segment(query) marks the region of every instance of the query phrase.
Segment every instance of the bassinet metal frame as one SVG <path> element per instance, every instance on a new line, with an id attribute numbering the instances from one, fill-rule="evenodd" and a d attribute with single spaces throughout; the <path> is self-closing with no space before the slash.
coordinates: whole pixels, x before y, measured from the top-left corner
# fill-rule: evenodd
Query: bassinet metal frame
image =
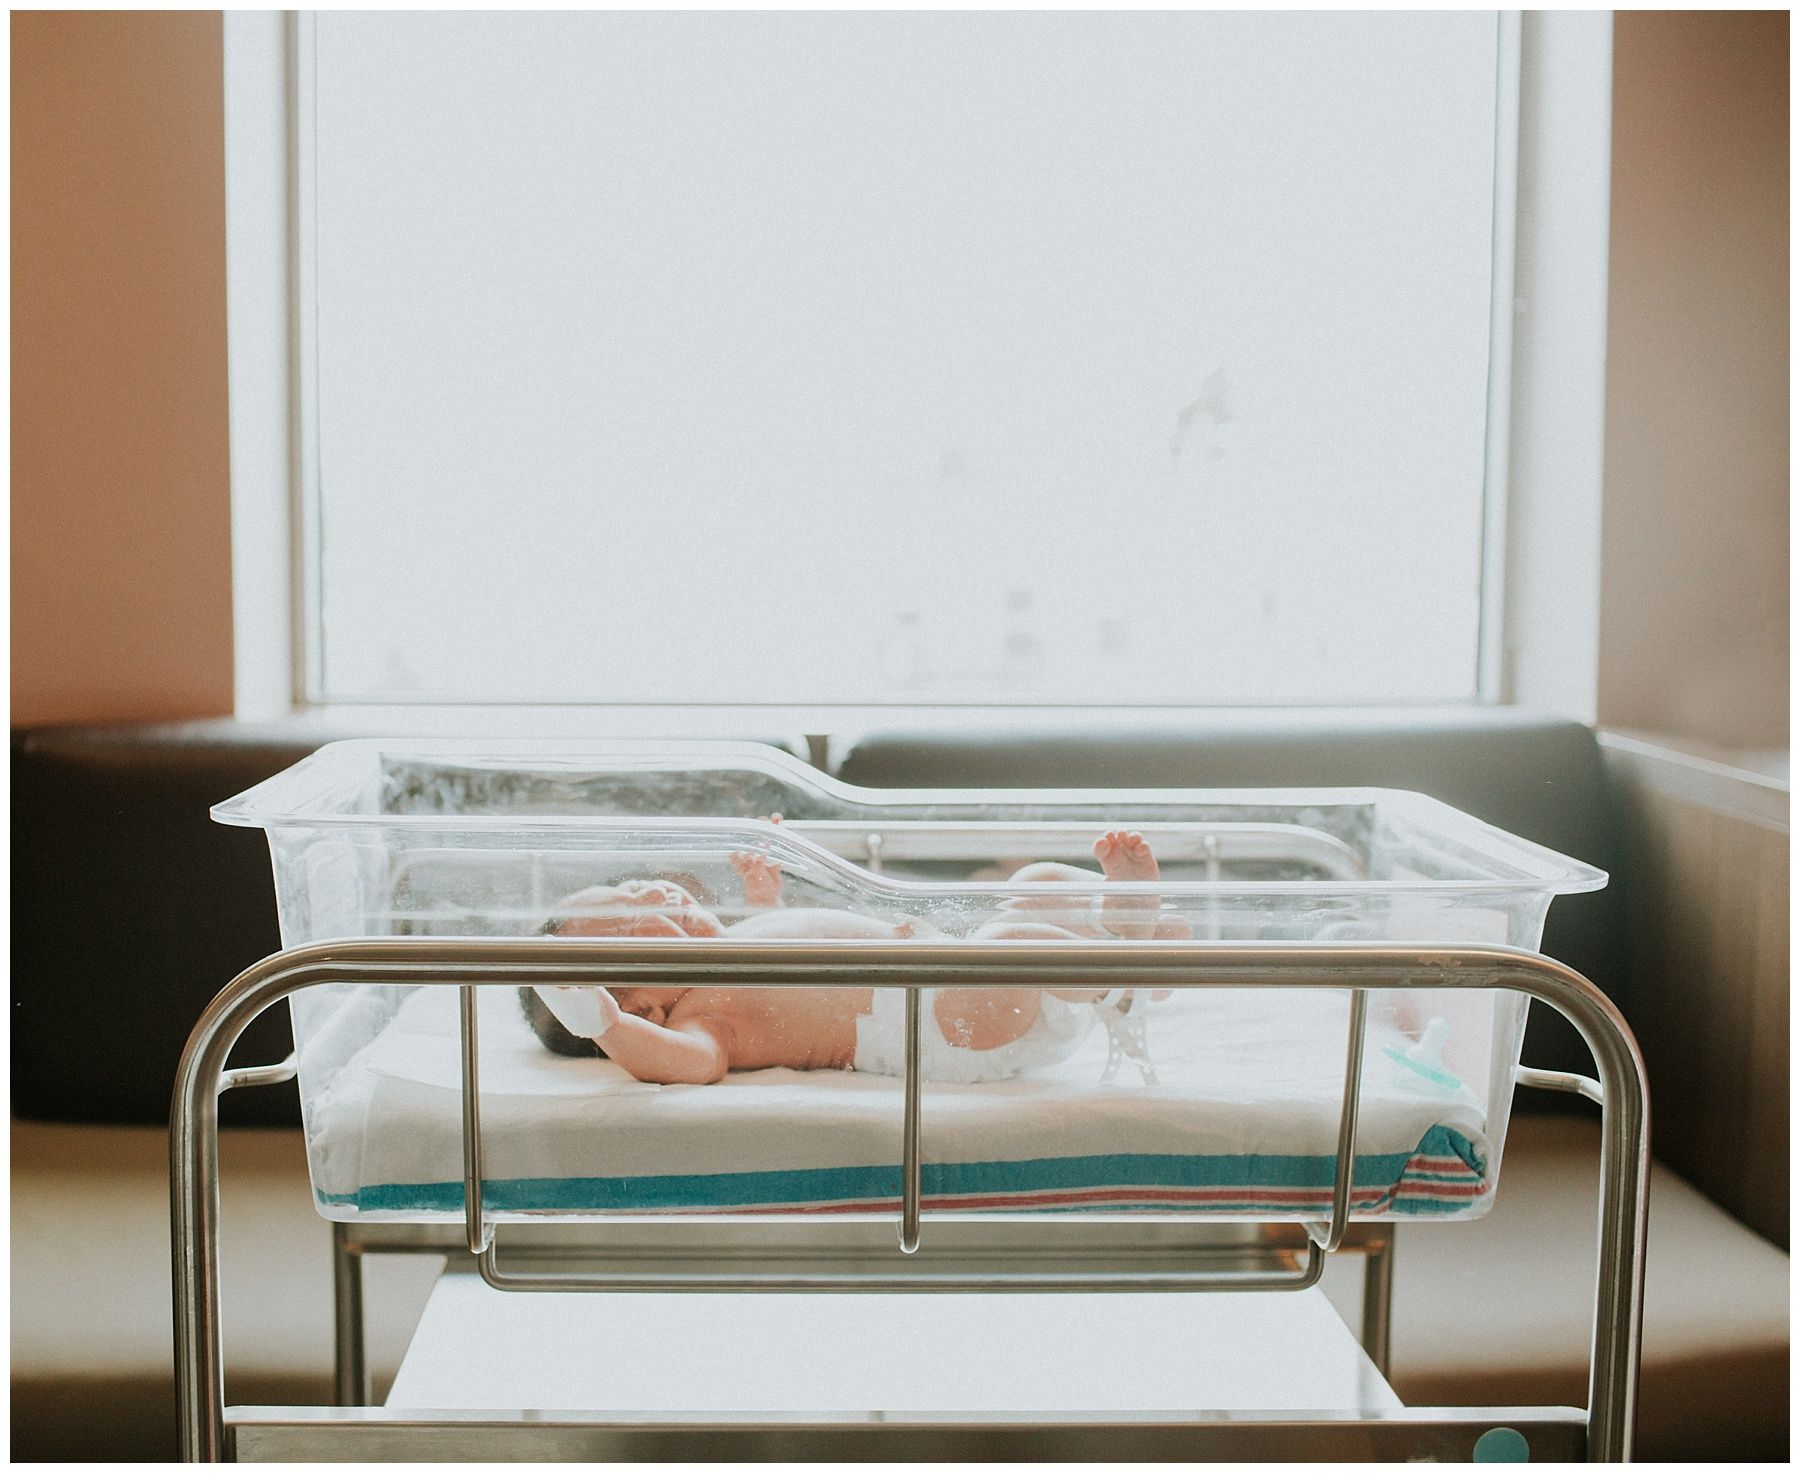
<path id="1" fill-rule="evenodd" d="M 1606 996 L 1582 975 L 1538 953 L 1502 946 L 1407 947 L 1376 943 L 762 941 L 390 937 L 337 941 L 278 952 L 244 971 L 217 996 L 196 1025 L 178 1072 L 171 1131 L 176 1378 L 183 1457 L 576 1457 L 653 1455 L 677 1438 L 687 1456 L 867 1456 L 874 1437 L 887 1457 L 957 1456 L 971 1436 L 1003 1434 L 1014 1456 L 1118 1456 L 1179 1445 L 1186 1456 L 1468 1458 L 1482 1433 L 1505 1426 L 1525 1437 L 1531 1456 L 1623 1461 L 1630 1455 L 1638 1375 L 1648 1179 L 1648 1099 L 1642 1060 L 1629 1028 Z M 1175 1291 L 1303 1288 L 1347 1236 L 1364 999 L 1371 988 L 1507 989 L 1541 1000 L 1572 1021 L 1595 1056 L 1598 1079 L 1520 1069 L 1519 1083 L 1579 1092 L 1602 1107 L 1600 1241 L 1587 1409 L 1441 1408 L 1335 1414 L 1244 1414 L 1172 1422 L 1145 1414 L 1067 1420 L 1030 1415 L 726 1418 L 418 1413 L 367 1407 L 226 1409 L 220 1336 L 218 1096 L 223 1089 L 289 1078 L 291 1065 L 227 1071 L 228 1052 L 254 1017 L 290 994 L 321 984 L 411 984 L 462 988 L 465 1181 L 480 1186 L 481 1144 L 474 987 L 654 979 L 666 985 L 697 985 L 727 974 L 739 985 L 904 987 L 908 994 L 908 1070 L 905 1078 L 900 1256 L 879 1269 L 709 1272 L 658 1266 L 584 1273 L 508 1274 L 477 1190 L 467 1191 L 463 1242 L 486 1281 L 504 1289 L 870 1291 Z M 972 1259 L 919 1254 L 919 991 L 942 986 L 1092 985 L 1098 977 L 1115 986 L 1349 989 L 1353 1003 L 1331 1220 L 1307 1224 L 1306 1261 L 1298 1270 L 1269 1271 L 1266 1253 L 1180 1251 L 1178 1263 L 1128 1271 L 1046 1248 L 1059 1269 L 1019 1272 Z M 359 1320 L 348 1265 L 339 1277 L 340 1351 Z M 442 1231 L 398 1232 L 387 1247 L 439 1247 Z"/>

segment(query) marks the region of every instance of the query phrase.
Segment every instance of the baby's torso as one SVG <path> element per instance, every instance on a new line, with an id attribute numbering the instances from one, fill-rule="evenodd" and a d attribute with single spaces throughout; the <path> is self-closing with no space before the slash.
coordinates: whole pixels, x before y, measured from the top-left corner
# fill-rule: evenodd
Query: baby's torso
<path id="1" fill-rule="evenodd" d="M 903 994 L 894 989 L 844 988 L 769 988 L 696 989 L 687 994 L 667 1020 L 672 1027 L 694 1021 L 724 1036 L 731 1070 L 749 1071 L 768 1068 L 853 1069 L 894 1075 L 904 1070 Z M 1010 1042 L 991 1048 L 959 1047 L 946 1033 L 936 1007 L 928 1005 L 923 1016 L 926 1077 L 965 1082 L 1011 1077 L 1024 1069 L 1061 1060 L 1080 1040 L 1095 1018 L 1092 1008 L 1040 995 L 1033 1024 Z"/>
<path id="2" fill-rule="evenodd" d="M 856 1046 L 856 1020 L 870 1011 L 873 995 L 868 988 L 768 988 L 696 989 L 685 996 L 670 1017 L 670 1025 L 679 1027 L 684 1020 L 709 1020 L 726 1031 L 730 1069 L 753 1070 L 766 1068 L 823 1069 L 852 1067 Z"/>

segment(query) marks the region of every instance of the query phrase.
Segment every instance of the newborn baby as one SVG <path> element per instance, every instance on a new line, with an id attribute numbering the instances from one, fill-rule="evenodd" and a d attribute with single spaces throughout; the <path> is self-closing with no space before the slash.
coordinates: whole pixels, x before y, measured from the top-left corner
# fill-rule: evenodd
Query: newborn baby
<path id="1" fill-rule="evenodd" d="M 712 1084 L 732 1070 L 840 1068 L 887 1074 L 904 1073 L 904 995 L 896 988 L 630 987 L 520 989 L 528 1017 L 545 1045 L 564 1053 L 602 1052 L 641 1081 Z M 753 915 L 727 926 L 679 883 L 645 880 L 584 890 L 561 903 L 553 934 L 576 936 L 898 939 L 921 934 L 913 922 L 893 923 L 843 910 L 781 907 L 780 869 L 758 854 L 733 855 Z M 960 1083 L 1010 1077 L 1031 1064 L 1063 1059 L 1095 1019 L 1092 1004 L 1108 995 L 1103 989 L 942 988 L 929 995 L 922 1031 L 923 1077 Z M 989 922 L 972 933 L 972 939 L 1062 939 L 1105 936 L 1180 939 L 1191 933 L 1180 919 L 1162 916 L 1157 896 L 1101 896 L 1074 909 L 1064 896 L 1012 897 L 1005 906 L 1022 917 Z M 1108 880 L 1154 880 L 1159 868 L 1141 834 L 1112 830 L 1095 843 L 1094 854 Z M 1040 862 L 1025 866 L 1012 879 L 1028 883 L 1093 879 L 1093 870 Z"/>

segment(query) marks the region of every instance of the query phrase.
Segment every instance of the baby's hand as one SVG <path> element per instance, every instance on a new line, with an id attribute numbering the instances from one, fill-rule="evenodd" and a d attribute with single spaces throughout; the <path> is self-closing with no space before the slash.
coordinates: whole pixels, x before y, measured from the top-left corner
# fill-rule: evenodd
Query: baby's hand
<path id="1" fill-rule="evenodd" d="M 769 908 L 780 904 L 783 886 L 782 872 L 778 864 L 770 860 L 767 856 L 749 851 L 736 851 L 730 856 L 731 862 L 741 877 L 746 905 L 758 908 Z"/>

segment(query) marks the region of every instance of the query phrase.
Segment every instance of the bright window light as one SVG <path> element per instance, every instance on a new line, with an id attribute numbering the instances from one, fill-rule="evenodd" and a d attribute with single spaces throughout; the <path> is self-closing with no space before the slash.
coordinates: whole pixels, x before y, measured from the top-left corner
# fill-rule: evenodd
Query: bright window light
<path id="1" fill-rule="evenodd" d="M 328 701 L 1166 704 L 1468 700 L 1476 695 L 1494 223 L 1497 23 L 1494 13 L 324 14 L 316 16 L 301 125 L 310 129 L 310 433 L 316 433 L 314 699 Z"/>

